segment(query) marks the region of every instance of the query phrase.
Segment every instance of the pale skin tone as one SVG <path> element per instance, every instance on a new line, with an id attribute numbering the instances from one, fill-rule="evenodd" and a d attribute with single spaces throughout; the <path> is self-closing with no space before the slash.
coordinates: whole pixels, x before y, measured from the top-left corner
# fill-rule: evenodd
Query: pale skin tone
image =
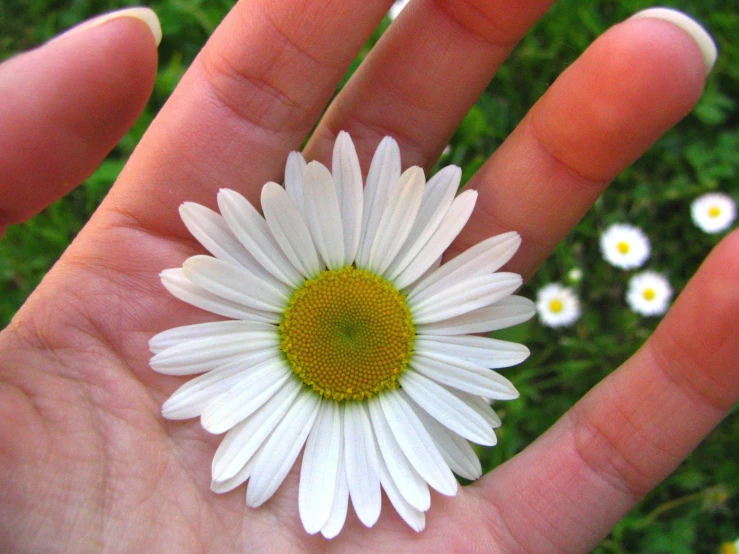
<path id="1" fill-rule="evenodd" d="M 146 135 L 101 208 L 0 337 L 0 551 L 219 552 L 588 552 L 626 512 L 673 470 L 721 420 L 739 397 L 739 233 L 729 234 L 709 256 L 647 343 L 527 449 L 451 499 L 435 494 L 424 533 L 414 534 L 387 505 L 374 529 L 365 529 L 352 514 L 339 538 L 329 542 L 305 535 L 297 515 L 297 477 L 293 473 L 271 501 L 258 510 L 245 509 L 243 488 L 219 497 L 209 491 L 211 457 L 220 438 L 208 435 L 195 420 L 168 423 L 160 415 L 160 405 L 184 380 L 155 374 L 148 366 L 147 340 L 157 331 L 214 317 L 173 299 L 159 283 L 158 273 L 201 251 L 176 215 L 179 203 L 193 201 L 214 207 L 218 188 L 235 188 L 256 202 L 262 183 L 280 179 L 287 152 L 301 147 L 356 52 L 389 7 L 390 1 L 338 0 L 332 2 L 241 0 L 218 29 Z M 692 109 L 705 84 L 701 52 L 686 33 L 660 20 L 636 20 L 618 24 L 598 39 L 554 84 L 469 184 L 481 192 L 473 218 L 455 249 L 502 231 L 518 230 L 525 242 L 508 268 L 529 277 L 615 176 Z M 133 19 L 120 19 L 39 48 L 0 65 L 0 228 L 27 219 L 87 176 L 140 113 L 153 85 L 157 48 L 145 24 Z M 405 165 L 431 166 L 460 121 L 518 39 L 547 9 L 549 1 L 418 0 L 399 18 L 322 119 L 304 154 L 325 162 L 339 129 L 351 132 L 365 167 L 380 138 L 388 133 L 399 140 Z"/>

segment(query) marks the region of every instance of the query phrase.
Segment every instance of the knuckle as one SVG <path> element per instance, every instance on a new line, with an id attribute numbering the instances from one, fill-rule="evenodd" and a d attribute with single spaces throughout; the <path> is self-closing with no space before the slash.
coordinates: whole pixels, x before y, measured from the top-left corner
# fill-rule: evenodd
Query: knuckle
<path id="1" fill-rule="evenodd" d="M 646 464 L 650 457 L 644 455 L 645 451 L 657 447 L 657 444 L 647 444 L 647 439 L 643 439 L 643 443 L 638 449 L 635 441 L 624 441 L 621 435 L 638 436 L 634 426 L 622 412 L 609 422 L 602 422 L 581 409 L 579 404 L 572 408 L 566 417 L 570 418 L 570 428 L 572 448 L 576 458 L 585 469 L 615 492 L 626 496 L 635 502 L 641 499 L 654 487 L 655 483 Z"/>

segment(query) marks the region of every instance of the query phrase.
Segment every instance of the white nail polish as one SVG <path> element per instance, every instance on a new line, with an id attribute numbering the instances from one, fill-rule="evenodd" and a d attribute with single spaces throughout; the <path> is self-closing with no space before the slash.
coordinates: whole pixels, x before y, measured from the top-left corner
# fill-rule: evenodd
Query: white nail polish
<path id="1" fill-rule="evenodd" d="M 661 7 L 656 7 L 643 10 L 633 15 L 630 19 L 641 19 L 645 18 L 660 19 L 668 22 L 680 28 L 688 33 L 694 40 L 700 49 L 704 59 L 704 63 L 706 71 L 706 76 L 710 73 L 714 66 L 717 56 L 717 48 L 713 39 L 706 29 L 693 19 L 684 13 L 674 9 Z"/>
<path id="2" fill-rule="evenodd" d="M 149 8 L 143 7 L 135 7 L 115 11 L 98 16 L 83 22 L 51 40 L 51 42 L 74 35 L 86 30 L 97 27 L 109 21 L 116 19 L 125 17 L 137 19 L 144 22 L 149 28 L 158 46 L 162 38 L 162 29 L 158 18 L 154 11 Z"/>

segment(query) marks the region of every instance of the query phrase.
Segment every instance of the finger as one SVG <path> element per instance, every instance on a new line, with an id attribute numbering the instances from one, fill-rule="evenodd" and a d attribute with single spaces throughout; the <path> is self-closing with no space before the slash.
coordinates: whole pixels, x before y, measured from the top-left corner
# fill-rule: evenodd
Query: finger
<path id="1" fill-rule="evenodd" d="M 739 399 L 739 318 L 739 231 L 735 231 L 718 245 L 701 267 L 647 343 L 619 369 L 592 390 L 544 435 L 518 456 L 481 481 L 479 491 L 491 502 L 506 507 L 498 514 L 523 550 L 529 552 L 552 551 L 552 544 L 544 539 L 545 534 L 553 536 L 556 551 L 589 551 L 627 511 L 671 472 L 721 420 Z"/>
<path id="2" fill-rule="evenodd" d="M 339 0 L 318 3 L 311 0 L 241 0 L 231 11 L 202 50 L 141 142 L 104 206 L 113 210 L 112 216 L 124 214 L 123 221 L 169 236 L 187 236 L 186 230 L 176 216 L 178 205 L 187 200 L 215 207 L 216 190 L 225 187 L 237 189 L 258 203 L 258 191 L 265 182 L 281 179 L 288 151 L 298 149 L 315 123 L 356 54 L 387 10 L 391 1 Z"/>
<path id="3" fill-rule="evenodd" d="M 158 29 L 158 21 L 151 10 L 139 8 L 117 13 L 113 19 L 97 19 L 41 47 L 11 59 L 0 66 L 0 169 L 0 231 L 7 225 L 25 220 L 62 196 L 88 176 L 133 124 L 143 109 L 152 90 L 156 71 L 156 40 L 150 25 Z M 149 24 L 141 19 L 142 12 L 149 19 Z"/>
<path id="4" fill-rule="evenodd" d="M 475 213 L 456 245 L 459 249 L 499 232 L 516 230 L 523 236 L 523 245 L 509 267 L 527 277 L 580 219 L 615 176 L 648 149 L 651 144 L 689 112 L 702 93 L 706 72 L 703 52 L 694 38 L 699 37 L 706 49 L 715 48 L 709 36 L 701 29 L 691 34 L 669 22 L 651 17 L 628 20 L 612 28 L 593 43 L 579 59 L 562 74 L 468 185 L 481 191 Z"/>
<path id="5" fill-rule="evenodd" d="M 415 0 L 406 7 L 331 105 L 306 148 L 306 154 L 309 159 L 329 160 L 334 140 L 340 130 L 347 130 L 352 136 L 361 159 L 369 160 L 379 141 L 386 135 L 393 136 L 401 144 L 404 166 L 418 165 L 425 167 L 432 165 L 464 116 L 472 106 L 517 42 L 551 5 L 554 0 L 539 0 L 524 3 L 511 0 L 496 2 L 481 0 Z"/>

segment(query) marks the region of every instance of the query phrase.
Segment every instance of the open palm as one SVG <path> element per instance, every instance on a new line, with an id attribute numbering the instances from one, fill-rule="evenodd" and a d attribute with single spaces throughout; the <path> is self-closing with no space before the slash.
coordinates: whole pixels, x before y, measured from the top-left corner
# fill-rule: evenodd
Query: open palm
<path id="1" fill-rule="evenodd" d="M 353 135 L 364 168 L 381 137 L 389 133 L 400 142 L 404 164 L 430 167 L 460 121 L 519 38 L 548 7 L 549 2 L 415 0 L 390 29 L 321 118 L 321 114 L 352 59 L 388 8 L 389 1 L 241 0 L 217 30 L 145 136 L 103 205 L 1 336 L 0 347 L 0 551 L 243 552 L 352 551 L 587 552 L 645 494 L 664 478 L 724 416 L 738 398 L 739 233 L 730 234 L 713 252 L 646 345 L 590 393 L 529 448 L 453 498 L 435 496 L 425 532 L 416 535 L 388 508 L 372 530 L 351 515 L 341 536 L 331 542 L 304 534 L 297 512 L 297 475 L 290 475 L 278 493 L 259 510 L 245 509 L 243 488 L 219 497 L 209 491 L 211 458 L 219 438 L 207 434 L 196 420 L 169 423 L 160 416 L 161 404 L 183 380 L 151 371 L 147 343 L 155 332 L 210 317 L 166 294 L 157 274 L 200 251 L 176 214 L 184 200 L 214 206 L 218 188 L 236 188 L 254 202 L 263 183 L 279 179 L 288 152 L 299 148 L 320 117 L 305 157 L 326 162 L 339 129 Z M 501 231 L 518 230 L 525 242 L 509 268 L 528 277 L 580 218 L 612 178 L 693 107 L 702 89 L 706 69 L 700 50 L 688 33 L 661 19 L 629 19 L 604 34 L 553 85 L 469 184 L 480 191 L 478 206 L 456 249 Z M 129 16 L 71 35 L 0 65 L 0 87 L 7 99 L 0 112 L 0 202 L 0 225 L 30 217 L 87 175 L 134 120 L 150 93 L 156 64 L 156 46 L 147 25 Z"/>

